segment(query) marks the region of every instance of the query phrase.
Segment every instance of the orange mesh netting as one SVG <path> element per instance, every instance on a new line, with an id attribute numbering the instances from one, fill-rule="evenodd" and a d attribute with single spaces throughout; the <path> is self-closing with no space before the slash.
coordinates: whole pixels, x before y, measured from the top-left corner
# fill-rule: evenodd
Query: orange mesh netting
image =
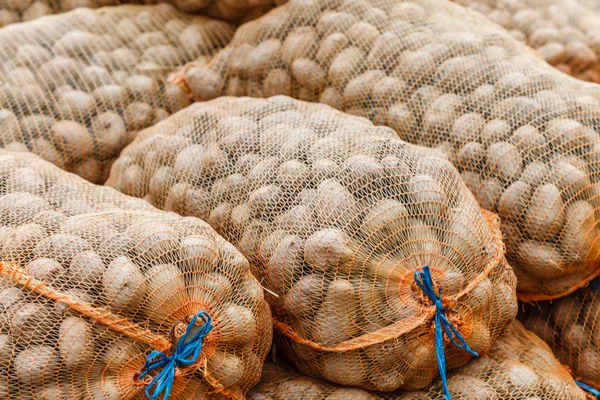
<path id="1" fill-rule="evenodd" d="M 199 100 L 208 100 L 221 94 L 259 97 L 284 94 L 305 100 L 317 101 L 391 127 L 406 141 L 442 150 L 457 168 L 483 208 L 500 214 L 507 247 L 507 258 L 517 273 L 519 296 L 526 300 L 555 298 L 576 290 L 600 272 L 600 233 L 598 225 L 600 214 L 600 87 L 573 79 L 552 68 L 514 40 L 508 33 L 479 14 L 453 3 L 436 0 L 395 1 L 389 0 L 293 0 L 259 19 L 241 26 L 228 46 L 216 55 L 209 65 L 190 64 L 172 78 Z"/>
<path id="2" fill-rule="evenodd" d="M 518 40 L 535 49 L 542 58 L 562 71 L 583 80 L 594 82 L 600 82 L 600 15 L 592 8 L 585 7 L 580 0 L 527 0 L 523 1 L 507 0 L 453 0 L 460 4 L 480 12 L 492 21 L 505 28 Z"/>
<path id="3" fill-rule="evenodd" d="M 506 336 L 498 340 L 487 355 L 470 363 L 449 376 L 448 383 L 453 400 L 583 400 L 587 397 L 577 386 L 568 372 L 553 355 L 551 351 L 545 343 L 533 334 L 524 329 L 520 323 L 514 322 Z M 249 392 L 247 400 L 443 400 L 442 392 L 439 383 L 426 390 L 415 392 L 375 393 L 352 388 L 342 387 L 305 376 L 284 365 L 265 363 L 260 383 Z"/>
<path id="4" fill-rule="evenodd" d="M 246 391 L 257 382 L 272 336 L 270 312 L 259 283 L 252 275 L 247 260 L 203 221 L 157 210 L 143 200 L 131 198 L 106 187 L 95 186 L 72 174 L 62 171 L 32 154 L 7 152 L 0 150 L 0 254 L 3 261 L 0 265 L 0 399 L 86 399 L 111 400 L 145 398 L 144 392 L 168 367 L 145 369 L 145 362 L 153 350 L 163 352 L 166 356 L 179 354 L 175 349 L 188 345 L 193 336 L 183 336 L 205 328 L 201 318 L 190 324 L 192 318 L 201 312 L 208 313 L 213 327 L 201 343 L 201 352 L 190 365 L 176 364 L 170 399 L 243 399 Z"/>
<path id="5" fill-rule="evenodd" d="M 306 103 L 279 95 L 270 99 L 226 98 L 193 105 L 141 133 L 114 164 L 108 184 L 128 194 L 143 197 L 160 208 L 203 218 L 247 256 L 255 275 L 268 290 L 276 328 L 284 337 L 283 349 L 303 371 L 338 383 L 383 391 L 428 386 L 437 373 L 433 322 L 436 308 L 415 281 L 415 273 L 429 265 L 436 293 L 450 310 L 445 314 L 473 350 L 483 355 L 516 315 L 515 278 L 505 260 L 497 216 L 482 211 L 454 168 L 439 152 L 406 144 L 388 127 L 376 127 L 368 120 L 339 112 L 325 105 Z M 471 356 L 465 351 L 451 345 L 446 336 L 446 356 L 449 369 L 463 365 Z"/>
<path id="6" fill-rule="evenodd" d="M 287 0 L 165 0 L 43 0 L 0 0 L 0 27 L 23 21 L 29 21 L 43 16 L 71 11 L 78 7 L 93 8 L 123 4 L 156 4 L 162 2 L 173 4 L 183 12 L 207 14 L 216 18 L 234 21 L 241 20 L 249 20 L 265 13 L 276 5 L 283 3 Z"/>
<path id="7" fill-rule="evenodd" d="M 526 305 L 520 318 L 526 327 L 536 333 L 546 341 L 560 360 L 570 367 L 575 378 L 600 390 L 600 281 L 595 281 L 595 285 L 581 289 L 566 297 L 549 302 L 542 302 Z"/>
<path id="8" fill-rule="evenodd" d="M 140 129 L 147 127 L 189 104 L 188 98 L 178 86 L 165 82 L 167 76 L 174 68 L 198 57 L 206 58 L 229 41 L 233 33 L 232 25 L 203 17 L 194 17 L 180 13 L 171 6 L 165 4 L 157 6 L 119 6 L 95 10 L 81 9 L 3 28 L 0 35 L 0 146 L 15 151 L 32 151 L 63 169 L 69 170 L 95 183 L 102 183 L 106 180 L 112 161 Z"/>

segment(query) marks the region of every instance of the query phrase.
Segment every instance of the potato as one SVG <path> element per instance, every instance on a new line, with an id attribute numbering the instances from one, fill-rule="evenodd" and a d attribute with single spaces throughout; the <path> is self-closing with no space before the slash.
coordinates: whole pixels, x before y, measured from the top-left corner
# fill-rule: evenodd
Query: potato
<path id="1" fill-rule="evenodd" d="M 341 89 L 347 84 L 351 76 L 361 71 L 363 65 L 363 61 L 365 57 L 363 51 L 356 47 L 348 47 L 341 51 L 333 60 L 328 71 L 328 79 L 332 84 Z"/>
<path id="2" fill-rule="evenodd" d="M 77 254 L 72 258 L 68 268 L 70 274 L 77 282 L 94 284 L 99 283 L 106 269 L 106 267 L 100 256 L 95 251 L 84 251 Z"/>
<path id="3" fill-rule="evenodd" d="M 151 319 L 157 323 L 167 322 L 174 322 L 174 313 L 180 310 L 185 304 L 186 299 L 185 280 L 182 272 L 176 265 L 170 264 L 154 265 L 144 274 L 147 278 L 147 286 L 148 300 L 144 306 L 147 314 Z"/>
<path id="4" fill-rule="evenodd" d="M 91 130 L 95 136 L 99 152 L 105 157 L 109 157 L 117 155 L 127 142 L 126 128 L 122 118 L 114 112 L 104 112 L 106 113 L 99 114 L 92 122 Z"/>
<path id="5" fill-rule="evenodd" d="M 1 252 L 3 259 L 25 264 L 29 259 L 31 255 L 38 256 L 36 250 L 39 245 L 47 240 L 47 232 L 39 225 L 31 223 L 32 224 L 24 224 L 15 229 L 3 242 Z"/>
<path id="6" fill-rule="evenodd" d="M 407 183 L 408 194 L 411 200 L 412 212 L 423 215 L 444 215 L 447 207 L 448 201 L 446 194 L 437 181 L 432 177 L 428 175 L 413 175 Z"/>
<path id="7" fill-rule="evenodd" d="M 124 113 L 124 119 L 128 131 L 137 131 L 147 127 L 152 123 L 154 116 L 154 109 L 149 104 L 138 101 L 134 101 L 126 106 Z M 135 136 L 135 134 L 130 132 L 128 139 L 130 142 Z"/>
<path id="8" fill-rule="evenodd" d="M 299 58 L 306 57 L 310 58 L 316 52 L 315 43 L 318 42 L 316 33 L 313 28 L 307 26 L 298 28 L 289 34 L 283 43 L 281 49 L 281 61 L 287 66 L 291 66 L 294 61 Z"/>
<path id="9" fill-rule="evenodd" d="M 65 292 L 71 299 L 83 304 L 91 305 L 94 301 L 94 297 L 92 293 L 77 289 L 71 289 Z M 73 314 L 75 316 L 81 316 L 77 312 L 72 310 L 70 306 L 64 302 L 60 301 L 61 302 L 56 303 L 54 309 L 59 315 L 64 316 L 69 314 Z"/>
<path id="10" fill-rule="evenodd" d="M 327 179 L 318 184 L 314 198 L 307 205 L 315 208 L 315 213 L 318 221 L 323 224 L 335 223 L 336 225 L 340 225 L 351 222 L 353 218 L 356 218 L 356 205 L 355 198 L 350 191 L 335 179 Z"/>
<path id="11" fill-rule="evenodd" d="M 256 321 L 251 310 L 245 307 L 233 303 L 229 303 L 224 306 L 223 311 L 219 312 L 219 316 L 222 320 L 220 323 L 221 328 L 220 332 L 222 340 L 226 343 L 251 343 L 254 338 L 256 331 Z"/>
<path id="12" fill-rule="evenodd" d="M 19 352 L 14 361 L 14 366 L 18 379 L 25 384 L 32 386 L 46 381 L 50 381 L 56 372 L 60 364 L 56 350 L 49 346 L 43 345 L 33 345 Z"/>
<path id="13" fill-rule="evenodd" d="M 360 362 L 358 358 L 354 357 L 349 357 L 343 354 L 333 354 L 323 360 L 322 370 L 323 376 L 328 380 L 343 385 L 355 384 L 357 382 L 361 382 L 366 378 L 365 373 L 360 366 Z"/>
<path id="14" fill-rule="evenodd" d="M 141 223 L 143 224 L 133 225 L 125 231 L 131 235 L 135 248 L 135 252 L 141 257 L 147 260 L 153 260 L 167 257 L 179 247 L 179 242 L 176 231 L 170 226 L 163 224 L 159 224 Z"/>
<path id="15" fill-rule="evenodd" d="M 589 258 L 591 252 L 595 251 L 596 245 L 597 230 L 594 209 L 588 202 L 580 200 L 569 205 L 566 209 L 564 218 L 565 218 L 564 232 L 562 233 L 561 244 L 562 250 L 573 260 L 584 260 Z"/>
<path id="16" fill-rule="evenodd" d="M 6 327 L 12 323 L 12 320 L 17 310 L 20 309 L 21 303 L 24 299 L 23 293 L 18 288 L 14 287 L 7 287 L 0 290 L 0 326 Z"/>
<path id="17" fill-rule="evenodd" d="M 303 318 L 312 317 L 316 310 L 319 308 L 322 301 L 321 293 L 324 293 L 326 289 L 326 283 L 321 274 L 310 274 L 303 276 L 297 281 L 293 285 L 288 292 L 283 298 L 283 308 L 286 314 L 293 318 Z"/>
<path id="18" fill-rule="evenodd" d="M 55 123 L 51 128 L 51 134 L 53 138 L 53 143 L 56 148 L 64 154 L 67 159 L 75 161 L 83 159 L 92 155 L 93 149 L 93 140 L 88 130 L 82 125 L 74 121 L 67 120 L 63 120 Z"/>
<path id="19" fill-rule="evenodd" d="M 518 220 L 525 215 L 528 202 L 529 202 L 532 190 L 530 185 L 522 181 L 517 181 L 505 189 L 498 202 L 498 210 L 500 215 L 511 220 Z"/>
<path id="20" fill-rule="evenodd" d="M 45 336 L 51 334 L 54 330 L 59 319 L 52 308 L 48 305 L 44 304 L 22 302 L 19 308 L 15 310 L 14 315 L 11 321 L 10 330 L 11 335 L 17 343 L 28 346 L 32 344 L 42 344 L 46 340 Z M 40 335 L 40 332 L 44 332 L 44 335 Z"/>
<path id="21" fill-rule="evenodd" d="M 294 275 L 300 274 L 303 268 L 304 264 L 305 241 L 297 235 L 284 235 L 277 243 L 273 243 L 273 250 L 266 264 L 265 279 L 268 287 L 275 292 L 284 291 L 292 285 L 294 279 Z"/>
<path id="22" fill-rule="evenodd" d="M 454 374 L 448 383 L 448 388 L 453 395 L 457 395 L 466 400 L 474 400 L 483 398 L 492 400 L 500 398 L 492 386 L 484 381 L 467 375 Z"/>
<path id="23" fill-rule="evenodd" d="M 346 280 L 340 279 L 336 279 L 331 284 L 327 290 L 322 309 L 318 313 L 316 317 L 318 325 L 313 334 L 317 342 L 327 346 L 334 346 L 339 343 L 354 337 L 359 332 L 359 328 L 355 322 L 354 311 L 351 307 L 357 304 L 357 293 L 356 289 L 352 283 Z M 343 382 L 338 383 L 343 384 Z"/>
<path id="24" fill-rule="evenodd" d="M 314 271 L 323 273 L 330 270 L 341 272 L 345 272 L 349 271 L 354 255 L 352 250 L 349 245 L 350 238 L 343 231 L 336 229 L 323 229 L 310 236 L 306 241 L 304 249 L 304 258 Z"/>
<path id="25" fill-rule="evenodd" d="M 41 194 L 45 188 L 45 182 L 43 177 L 30 168 L 17 168 L 7 178 L 5 184 L 8 190 L 14 192 L 27 192 L 36 195 Z"/>
<path id="26" fill-rule="evenodd" d="M 363 219 L 361 230 L 365 236 L 377 235 L 381 235 L 385 236 L 398 234 L 401 230 L 405 228 L 408 216 L 408 211 L 404 205 L 398 201 L 391 199 L 384 199 L 377 202 L 368 212 Z"/>
<path id="27" fill-rule="evenodd" d="M 561 256 L 559 250 L 555 248 L 551 245 L 538 242 L 531 240 L 526 240 L 521 243 L 516 251 L 516 256 L 519 262 L 523 264 L 526 268 L 527 274 L 539 279 L 551 279 L 561 275 L 564 272 L 561 263 Z"/>
<path id="28" fill-rule="evenodd" d="M 543 238 L 549 235 L 556 233 L 561 227 L 564 215 L 564 208 L 563 201 L 560 194 L 560 190 L 554 185 L 550 184 L 545 184 L 537 188 L 533 193 L 529 208 L 528 206 L 526 231 L 533 237 Z"/>
<path id="29" fill-rule="evenodd" d="M 265 218 L 265 214 L 273 212 L 273 210 L 277 210 L 283 193 L 280 187 L 276 185 L 266 185 L 250 193 L 248 200 L 248 204 L 251 214 L 257 218 Z"/>
<path id="30" fill-rule="evenodd" d="M 59 233 L 71 234 L 83 238 L 93 245 L 97 245 L 107 238 L 115 234 L 115 225 L 104 216 L 102 215 L 84 215 L 74 215 L 63 221 L 59 230 Z"/>
<path id="31" fill-rule="evenodd" d="M 239 381 L 243 372 L 243 361 L 235 355 L 222 352 L 217 352 L 212 355 L 208 361 L 208 370 L 212 377 L 225 386 L 233 386 Z"/>
<path id="32" fill-rule="evenodd" d="M 94 355 L 92 326 L 84 320 L 77 317 L 67 317 L 62 322 L 59 329 L 59 333 L 58 348 L 65 367 L 70 369 L 86 365 L 93 359 Z"/>
<path id="33" fill-rule="evenodd" d="M 512 144 L 505 142 L 497 142 L 488 147 L 487 152 L 487 165 L 491 170 L 493 174 L 507 181 L 520 174 L 522 170 L 522 158 L 517 148 Z"/>
<path id="34" fill-rule="evenodd" d="M 66 264 L 70 263 L 75 256 L 81 252 L 85 251 L 92 250 L 91 245 L 85 240 L 73 235 L 67 234 L 55 234 L 42 240 L 37 240 L 35 246 L 33 249 L 33 255 L 37 257 L 46 257 L 51 258 L 61 263 Z"/>
<path id="35" fill-rule="evenodd" d="M 58 97 L 56 107 L 59 118 L 66 120 L 73 120 L 84 123 L 90 119 L 94 109 L 95 103 L 92 95 L 80 90 L 69 90 L 61 93 Z"/>
<path id="36" fill-rule="evenodd" d="M 65 277 L 66 269 L 59 263 L 53 259 L 45 258 L 38 258 L 26 264 L 25 269 L 30 276 L 36 279 L 52 284 L 59 284 L 59 280 Z"/>
<path id="37" fill-rule="evenodd" d="M 1 366 L 7 367 L 8 365 L 7 361 L 12 354 L 14 348 L 12 339 L 9 334 L 0 334 L 0 356 L 2 357 L 0 363 Z"/>
<path id="38" fill-rule="evenodd" d="M 126 309 L 135 309 L 145 299 L 147 288 L 143 275 L 138 266 L 125 256 L 120 256 L 109 264 L 103 276 L 104 297 L 106 302 L 116 311 Z"/>
<path id="39" fill-rule="evenodd" d="M 7 193 L 1 196 L 0 197 L 0 211 L 8 223 L 14 225 L 32 221 L 35 216 L 39 213 L 50 210 L 50 206 L 48 202 L 42 198 L 26 192 L 15 192 L 13 193 Z"/>

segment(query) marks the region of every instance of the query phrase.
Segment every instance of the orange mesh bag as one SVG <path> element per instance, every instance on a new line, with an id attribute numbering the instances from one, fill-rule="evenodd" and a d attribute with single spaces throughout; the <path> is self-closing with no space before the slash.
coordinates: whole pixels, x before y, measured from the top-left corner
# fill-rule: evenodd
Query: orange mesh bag
<path id="1" fill-rule="evenodd" d="M 534 334 L 524 329 L 520 322 L 514 322 L 506 336 L 498 340 L 487 355 L 470 363 L 449 376 L 448 383 L 452 400 L 458 400 L 583 400 L 587 397 L 577 386 L 568 372 L 553 355 L 547 345 Z M 261 382 L 248 393 L 248 400 L 434 400 L 443 399 L 442 388 L 437 384 L 426 390 L 414 392 L 376 393 L 335 385 L 305 376 L 284 365 L 269 363 L 264 364 Z"/>
<path id="2" fill-rule="evenodd" d="M 186 94 L 175 85 L 165 82 L 171 70 L 197 57 L 206 58 L 229 41 L 233 32 L 232 25 L 203 17 L 194 17 L 180 13 L 171 6 L 164 4 L 159 6 L 120 6 L 96 10 L 82 9 L 4 28 L 0 31 L 0 59 L 2 82 L 0 89 L 0 146 L 15 151 L 31 151 L 60 167 L 73 172 L 95 183 L 104 183 L 112 161 L 137 132 L 189 104 Z"/>
<path id="3" fill-rule="evenodd" d="M 106 187 L 95 186 L 72 174 L 62 171 L 33 154 L 8 152 L 0 150 L 0 292 L 0 399 L 167 399 L 243 399 L 246 391 L 257 382 L 272 338 L 271 316 L 260 285 L 251 273 L 247 259 L 203 221 L 158 210 L 142 200 L 131 198 Z"/>
<path id="4" fill-rule="evenodd" d="M 216 18 L 234 21 L 242 20 L 246 21 L 258 17 L 278 4 L 283 4 L 287 0 L 246 0 L 242 1 L 228 0 L 108 0 L 0 0 L 0 27 L 19 22 L 32 20 L 43 16 L 71 11 L 77 8 L 95 8 L 125 4 L 156 4 L 162 2 L 173 4 L 181 11 L 191 13 L 201 13 L 208 14 Z"/>
<path id="5" fill-rule="evenodd" d="M 592 8 L 587 7 L 578 0 L 528 0 L 524 1 L 498 0 L 453 0 L 460 4 L 480 12 L 493 22 L 505 28 L 518 40 L 524 42 L 534 50 L 549 63 L 566 73 L 587 81 L 600 82 L 600 15 Z"/>
<path id="6" fill-rule="evenodd" d="M 193 105 L 140 134 L 115 163 L 108 184 L 128 194 L 143 197 L 160 208 L 203 218 L 247 256 L 255 275 L 272 295 L 267 295 L 275 320 L 275 329 L 283 335 L 282 348 L 303 372 L 343 384 L 383 391 L 426 387 L 437 374 L 436 350 L 445 346 L 448 369 L 465 364 L 474 352 L 484 355 L 516 315 L 515 278 L 505 259 L 496 215 L 483 213 L 451 164 L 434 150 L 412 146 L 398 139 L 392 129 L 374 126 L 370 121 L 318 105 L 279 96 L 270 99 L 226 98 Z M 453 336 L 442 340 L 442 329 Z M 445 371 L 442 359 L 439 369 Z"/>
<path id="7" fill-rule="evenodd" d="M 595 281 L 590 287 L 583 288 L 566 297 L 549 302 L 542 302 L 525 305 L 523 313 L 518 316 L 527 328 L 535 332 L 547 342 L 561 361 L 570 367 L 573 375 L 580 381 L 599 390 L 598 395 L 600 394 L 600 281 Z"/>
<path id="8" fill-rule="evenodd" d="M 507 257 L 517 274 L 519 296 L 525 300 L 548 299 L 563 296 L 584 285 L 600 272 L 600 235 L 598 225 L 600 214 L 600 175 L 597 161 L 600 156 L 600 87 L 573 79 L 552 68 L 514 40 L 508 33 L 479 14 L 453 3 L 434 0 L 399 1 L 383 0 L 293 0 L 261 18 L 240 27 L 229 45 L 216 55 L 208 66 L 190 64 L 172 78 L 200 100 L 207 100 L 221 94 L 267 97 L 278 93 L 327 104 L 350 113 L 367 117 L 375 123 L 392 127 L 402 139 L 412 143 L 441 149 L 458 169 L 483 208 L 499 214 L 507 247 Z"/>

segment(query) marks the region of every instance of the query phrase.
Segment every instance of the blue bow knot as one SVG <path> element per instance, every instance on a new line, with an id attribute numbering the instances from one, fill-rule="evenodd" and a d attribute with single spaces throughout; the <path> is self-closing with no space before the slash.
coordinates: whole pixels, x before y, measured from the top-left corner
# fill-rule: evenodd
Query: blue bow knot
<path id="1" fill-rule="evenodd" d="M 575 380 L 576 384 L 584 390 L 595 396 L 600 399 L 600 391 L 578 380 Z"/>
<path id="2" fill-rule="evenodd" d="M 148 398 L 152 400 L 158 399 L 163 393 L 163 399 L 167 400 L 170 394 L 175 377 L 177 369 L 188 367 L 194 364 L 200 356 L 204 339 L 213 328 L 210 316 L 205 312 L 200 312 L 191 319 L 184 334 L 180 339 L 171 355 L 166 354 L 160 351 L 153 351 L 147 356 L 143 372 L 139 376 L 140 380 L 149 375 L 152 370 L 161 370 L 152 379 L 152 381 L 146 386 L 145 393 Z M 203 323 L 196 333 L 187 339 L 198 318 L 200 318 Z"/>
<path id="3" fill-rule="evenodd" d="M 444 332 L 455 346 L 464 350 L 476 357 L 479 357 L 478 353 L 472 350 L 460 333 L 450 322 L 444 313 L 451 310 L 443 306 L 441 287 L 439 296 L 435 293 L 433 280 L 428 266 L 423 266 L 423 272 L 416 271 L 414 275 L 415 282 L 418 286 L 432 302 L 436 308 L 434 319 L 435 329 L 436 357 L 438 362 L 438 366 L 443 386 L 444 396 L 445 400 L 452 400 L 448 389 L 446 371 L 445 348 L 443 336 Z"/>

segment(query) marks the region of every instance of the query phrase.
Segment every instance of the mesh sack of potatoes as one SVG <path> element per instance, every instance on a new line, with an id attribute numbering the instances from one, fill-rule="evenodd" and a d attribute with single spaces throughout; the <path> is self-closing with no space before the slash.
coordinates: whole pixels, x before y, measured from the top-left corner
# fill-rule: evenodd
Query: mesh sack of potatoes
<path id="1" fill-rule="evenodd" d="M 600 82 L 600 14 L 592 8 L 588 8 L 578 0 L 527 0 L 523 1 L 503 0 L 453 0 L 460 4 L 480 12 L 493 22 L 505 28 L 518 40 L 524 42 L 537 51 L 539 55 L 549 63 L 566 73 L 587 81 Z"/>
<path id="2" fill-rule="evenodd" d="M 565 364 L 569 366 L 575 378 L 595 388 L 600 390 L 600 280 L 594 285 L 581 289 L 567 296 L 556 300 L 525 305 L 523 311 L 519 316 L 526 327 L 536 333 L 548 343 L 553 350 L 555 355 Z"/>
<path id="3" fill-rule="evenodd" d="M 286 0 L 246 0 L 242 1 L 226 0 L 106 0 L 0 0 L 0 27 L 19 22 L 32 20 L 43 16 L 70 11 L 80 7 L 95 8 L 125 4 L 156 4 L 162 2 L 173 4 L 181 11 L 191 13 L 204 13 L 216 18 L 234 21 L 246 21 L 258 17 L 277 5 L 283 4 Z"/>
<path id="4" fill-rule="evenodd" d="M 584 285 L 600 272 L 600 232 L 598 226 L 600 215 L 600 87 L 564 75 L 535 56 L 530 49 L 518 43 L 507 32 L 478 13 L 453 3 L 434 0 L 399 1 L 383 0 L 293 0 L 257 20 L 241 25 L 229 45 L 216 55 L 208 65 L 190 64 L 171 77 L 200 101 L 222 94 L 266 97 L 276 94 L 286 94 L 299 99 L 321 102 L 392 128 L 407 142 L 441 149 L 457 168 L 483 208 L 500 214 L 507 247 L 507 257 L 518 277 L 518 292 L 523 300 L 549 299 L 565 295 Z"/>
<path id="5" fill-rule="evenodd" d="M 242 254 L 203 221 L 158 210 L 142 200 L 131 198 L 106 187 L 93 185 L 73 174 L 60 170 L 32 153 L 17 153 L 0 150 L 0 280 L 0 399 L 130 399 L 137 398 L 168 399 L 243 399 L 246 391 L 257 382 L 272 338 L 271 315 L 260 285 L 251 273 L 248 262 Z"/>
<path id="6" fill-rule="evenodd" d="M 224 22 L 182 14 L 168 4 L 154 6 L 120 6 L 93 10 L 81 9 L 3 28 L 0 36 L 0 146 L 15 151 L 31 151 L 60 167 L 96 183 L 105 182 L 112 161 L 137 132 L 189 104 L 186 94 L 177 86 L 166 82 L 166 78 L 172 69 L 198 57 L 205 59 L 229 41 L 234 27 Z"/>
<path id="7" fill-rule="evenodd" d="M 215 18 L 236 22 L 243 21 L 248 21 L 263 15 L 268 11 L 277 6 L 285 3 L 289 0 L 167 0 L 183 11 L 191 13 L 203 13 Z"/>
<path id="8" fill-rule="evenodd" d="M 430 268 L 435 295 L 448 310 L 447 317 L 473 351 L 483 355 L 516 315 L 515 277 L 504 258 L 497 217 L 481 210 L 452 165 L 437 152 L 402 142 L 389 127 L 376 127 L 369 120 L 343 113 L 324 105 L 304 102 L 277 95 L 269 99 L 223 98 L 193 105 L 141 133 L 114 164 L 107 184 L 131 195 L 144 198 L 160 208 L 205 219 L 248 257 L 254 274 L 270 293 L 267 297 L 276 320 L 275 327 L 282 335 L 282 348 L 302 371 L 342 384 L 383 391 L 426 387 L 438 373 L 434 332 L 434 318 L 437 314 L 436 298 L 427 297 L 415 280 L 415 272 Z M 446 346 L 448 369 L 460 366 L 471 357 L 467 351 L 451 345 Z"/>
<path id="9" fill-rule="evenodd" d="M 126 1 L 114 0 L 0 0 L 0 27 L 19 22 L 28 21 L 44 16 L 73 10 L 78 7 L 95 8 L 106 6 L 112 6 L 124 3 L 139 3 L 144 0 L 124 0 Z"/>
<path id="10" fill-rule="evenodd" d="M 505 337 L 498 340 L 488 354 L 451 374 L 448 379 L 449 393 L 454 400 L 583 400 L 587 398 L 561 363 L 553 356 L 552 352 L 540 338 L 525 329 L 519 322 L 514 322 Z M 248 394 L 248 400 L 440 400 L 444 398 L 439 384 L 422 391 L 410 392 L 376 393 L 354 388 L 343 387 L 305 376 L 285 365 L 268 362 L 264 365 L 261 380 Z"/>

